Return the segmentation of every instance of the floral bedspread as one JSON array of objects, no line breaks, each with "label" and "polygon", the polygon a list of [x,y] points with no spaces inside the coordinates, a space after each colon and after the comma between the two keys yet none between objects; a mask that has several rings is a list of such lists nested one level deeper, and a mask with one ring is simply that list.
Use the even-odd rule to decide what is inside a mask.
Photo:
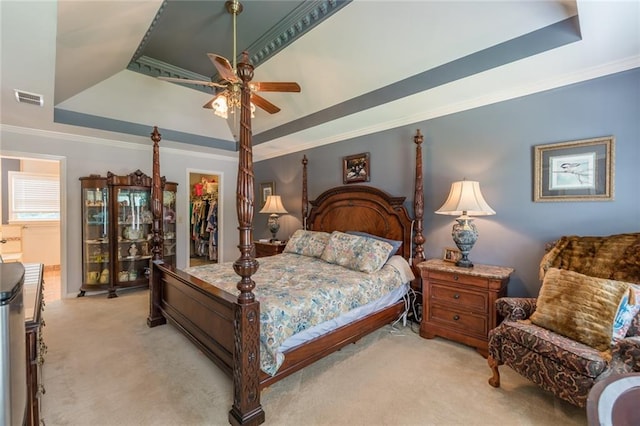
[{"label": "floral bedspread", "polygon": [[[390,264],[385,265],[380,271],[370,274],[351,270],[316,258],[289,253],[284,253],[279,255],[259,259],[260,266],[256,274],[251,277],[257,283],[254,292],[260,304],[260,351],[261,369],[270,375],[274,375],[284,360],[284,356],[278,352],[279,346],[289,337],[306,329],[336,317],[350,310],[373,301],[403,284],[401,277],[402,272]],[[239,294],[236,285],[240,278],[233,270],[232,262],[186,268],[186,272],[214,285],[234,295]]]}]

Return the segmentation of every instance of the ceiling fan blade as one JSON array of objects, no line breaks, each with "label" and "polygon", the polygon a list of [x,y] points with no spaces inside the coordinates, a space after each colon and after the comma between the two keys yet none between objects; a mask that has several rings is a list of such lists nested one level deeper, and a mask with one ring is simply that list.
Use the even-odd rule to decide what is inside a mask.
[{"label": "ceiling fan blade", "polygon": [[219,93],[205,104],[204,106],[203,104],[203,108],[209,109],[213,109],[213,104],[216,99],[224,94],[228,93],[227,92],[227,90],[224,90]]},{"label": "ceiling fan blade", "polygon": [[264,98],[252,92],[251,97],[251,101],[257,106],[269,113],[274,114],[280,111],[280,108],[279,108]]},{"label": "ceiling fan blade", "polygon": [[263,92],[300,92],[301,89],[298,83],[294,82],[253,82],[249,84],[253,90]]},{"label": "ceiling fan blade", "polygon": [[199,80],[193,80],[181,78],[177,78],[165,77],[159,76],[158,79],[165,81],[177,83],[188,84],[192,84],[203,85],[211,87],[218,87],[222,88],[226,87],[225,85],[209,81]]},{"label": "ceiling fan blade", "polygon": [[225,58],[219,55],[211,53],[206,53],[214,65],[216,69],[220,75],[223,79],[233,83],[237,83],[241,81],[237,76],[234,71],[229,61]]}]

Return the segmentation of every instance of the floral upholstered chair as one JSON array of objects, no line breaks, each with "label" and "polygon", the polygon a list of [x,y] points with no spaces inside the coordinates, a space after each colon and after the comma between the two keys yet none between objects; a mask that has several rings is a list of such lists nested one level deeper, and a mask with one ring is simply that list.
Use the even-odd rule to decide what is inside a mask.
[{"label": "floral upholstered chair", "polygon": [[488,362],[493,374],[488,383],[495,387],[500,387],[499,365],[505,364],[534,383],[576,406],[584,407],[590,390],[595,383],[614,374],[640,372],[640,284],[640,233],[595,237],[566,236],[557,241],[542,259],[540,266],[542,285],[538,298],[502,298],[497,300],[495,307],[505,320],[489,333]]}]

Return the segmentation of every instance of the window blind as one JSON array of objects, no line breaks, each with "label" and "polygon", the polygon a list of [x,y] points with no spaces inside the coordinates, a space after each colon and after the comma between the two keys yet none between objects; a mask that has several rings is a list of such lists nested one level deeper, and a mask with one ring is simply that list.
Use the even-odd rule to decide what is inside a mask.
[{"label": "window blind", "polygon": [[60,191],[59,176],[55,175],[8,171],[10,195],[10,220],[16,221],[27,220],[60,220]]}]

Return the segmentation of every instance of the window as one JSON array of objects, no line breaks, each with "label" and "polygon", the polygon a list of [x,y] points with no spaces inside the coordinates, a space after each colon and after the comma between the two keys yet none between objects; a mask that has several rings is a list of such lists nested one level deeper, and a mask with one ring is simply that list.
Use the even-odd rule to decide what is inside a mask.
[{"label": "window", "polygon": [[60,191],[59,176],[55,175],[8,171],[9,187],[9,221],[56,221],[60,220]]}]

